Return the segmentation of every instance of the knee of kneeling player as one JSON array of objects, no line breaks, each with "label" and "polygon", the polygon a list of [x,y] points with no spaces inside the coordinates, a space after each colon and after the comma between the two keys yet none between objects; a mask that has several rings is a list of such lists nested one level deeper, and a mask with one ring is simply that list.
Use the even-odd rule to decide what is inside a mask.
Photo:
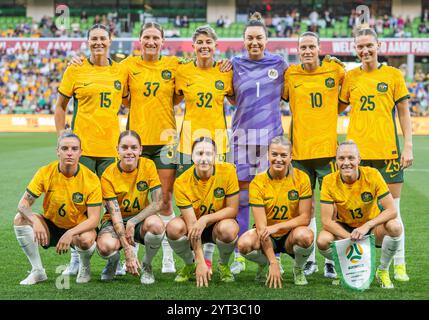
[{"label": "knee of kneeling player", "polygon": [[385,226],[386,230],[387,231],[389,236],[393,237],[397,237],[401,235],[403,231],[401,225],[397,219],[393,219],[393,220],[388,221]]}]

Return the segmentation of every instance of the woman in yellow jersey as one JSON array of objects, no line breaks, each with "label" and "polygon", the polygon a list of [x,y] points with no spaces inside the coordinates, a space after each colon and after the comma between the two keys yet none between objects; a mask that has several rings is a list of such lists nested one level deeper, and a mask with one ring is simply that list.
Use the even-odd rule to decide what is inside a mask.
[{"label": "woman in yellow jersey", "polygon": [[[88,47],[90,51],[90,57],[84,60],[82,66],[69,66],[66,70],[58,90],[59,93],[55,111],[55,124],[58,135],[66,126],[66,108],[69,101],[73,96],[73,115],[71,129],[82,139],[82,155],[79,161],[100,177],[107,166],[114,162],[117,154],[116,149],[116,143],[120,133],[120,128],[118,114],[123,98],[127,96],[127,75],[123,67],[109,58],[109,49],[112,41],[109,29],[102,24],[96,24],[88,30]],[[79,262],[76,252],[72,250],[72,258],[68,267],[63,274],[73,275],[77,273]]]},{"label": "woman in yellow jersey", "polygon": [[[124,247],[127,271],[134,275],[138,275],[140,266],[132,249],[136,242],[145,244],[145,255],[141,267],[142,271],[141,284],[152,284],[155,280],[152,269],[152,260],[161,246],[161,242],[164,236],[164,223],[158,215],[162,201],[161,186],[154,162],[145,158],[140,158],[142,149],[140,136],[130,129],[121,133],[118,143],[119,162],[110,165],[104,172],[101,178],[103,197],[109,210],[103,217],[102,225],[97,240],[97,248],[100,255],[109,261],[101,274],[101,280],[113,280],[120,256],[118,250]],[[151,195],[152,201],[149,205],[149,191]]]},{"label": "woman in yellow jersey", "polygon": [[176,78],[176,85],[175,90],[176,94],[185,99],[185,113],[180,133],[180,139],[178,147],[177,162],[178,160],[177,176],[179,176],[192,166],[191,151],[191,147],[194,140],[201,136],[207,136],[212,138],[216,142],[217,148],[217,159],[220,161],[226,161],[226,154],[229,150],[228,144],[227,129],[226,121],[224,111],[224,98],[227,97],[233,102],[232,71],[226,72],[221,72],[219,64],[213,59],[217,44],[217,36],[215,32],[209,25],[198,27],[195,31],[192,38],[193,42],[193,47],[196,59],[185,64],[180,65],[177,71]]},{"label": "woman in yellow jersey", "polygon": [[[376,245],[381,246],[380,265],[377,270],[376,277],[380,283],[382,288],[394,288],[389,276],[389,266],[399,246],[402,229],[401,225],[397,219],[397,213],[392,196],[381,174],[374,168],[359,165],[361,161],[358,147],[353,141],[349,140],[340,144],[337,150],[336,159],[339,171],[328,175],[324,179],[320,195],[321,209],[321,219],[324,229],[318,234],[317,245],[321,254],[332,260],[332,250],[330,246],[331,241],[349,238],[353,241],[361,240],[365,234],[372,233],[376,236]],[[382,208],[378,207],[380,202]]]},{"label": "woman in yellow jersey", "polygon": [[209,242],[217,245],[219,252],[219,260],[218,269],[221,281],[226,282],[234,282],[234,277],[229,269],[228,262],[236,243],[239,228],[235,219],[238,208],[238,194],[239,190],[237,176],[233,165],[225,162],[215,163],[216,153],[216,144],[210,137],[200,137],[192,144],[192,158],[194,165],[177,179],[174,186],[174,193],[177,206],[180,208],[181,216],[174,219],[168,223],[166,230],[169,243],[178,256],[183,259],[185,266],[178,273],[175,279],[176,282],[184,282],[189,280],[195,270],[197,287],[207,286],[212,274],[211,268],[206,264],[203,253],[202,244]]},{"label": "woman in yellow jersey", "polygon": [[[404,230],[400,212],[400,199],[403,182],[403,169],[410,167],[413,161],[412,140],[412,127],[408,101],[410,96],[403,76],[399,69],[378,63],[378,50],[380,46],[376,33],[367,27],[363,26],[355,32],[355,46],[357,55],[362,62],[361,66],[349,71],[342,86],[340,96],[341,105],[340,112],[351,104],[350,121],[347,134],[347,139],[352,139],[358,145],[362,159],[361,165],[373,167],[379,170],[387,183],[394,200],[399,219]],[[394,259],[394,265],[395,281],[408,281],[405,262],[405,237],[403,233],[400,247]],[[402,153],[399,147],[395,116],[397,112],[404,139]]]},{"label": "woman in yellow jersey", "polygon": [[[283,98],[289,102],[292,116],[292,120],[289,131],[289,137],[293,146],[293,166],[303,171],[309,175],[313,191],[317,180],[320,188],[324,176],[335,171],[335,155],[337,144],[337,126],[339,89],[344,79],[345,73],[344,65],[337,59],[327,56],[321,61],[319,56],[320,52],[320,43],[319,36],[312,32],[305,32],[298,38],[298,51],[301,64],[289,66],[285,74]],[[314,249],[305,266],[304,271],[306,276],[318,271]],[[324,275],[329,278],[336,278],[333,261],[325,261]],[[314,196],[312,202],[312,213],[310,227],[315,235],[317,233],[316,219],[314,215]]]},{"label": "woman in yellow jersey", "polygon": [[[39,169],[29,184],[18,206],[18,211],[14,221],[14,230],[19,244],[28,258],[32,266],[31,272],[27,278],[20,282],[21,285],[32,285],[48,279],[43,267],[38,249],[38,243],[46,249],[55,246],[57,253],[62,254],[66,253],[71,245],[75,246],[80,256],[81,262],[76,282],[83,283],[90,281],[90,259],[95,249],[96,229],[100,219],[102,202],[100,182],[96,175],[78,162],[81,155],[81,142],[78,136],[66,130],[58,139],[57,154],[59,159]],[[31,209],[36,199],[43,193],[45,194],[43,205],[43,215],[36,214]]]},{"label": "woman in yellow jersey", "polygon": [[[313,248],[314,236],[308,225],[310,221],[312,191],[308,175],[292,166],[292,145],[285,137],[279,136],[272,139],[269,146],[268,157],[270,165],[267,171],[256,175],[249,187],[249,205],[252,209],[256,227],[246,232],[239,238],[237,246],[240,252],[245,258],[258,264],[257,281],[263,281],[271,288],[283,287],[279,261],[275,258],[276,253],[286,253],[292,256],[295,262],[293,271],[294,275],[294,284],[299,285],[306,285],[307,281],[305,277],[303,268]],[[270,265],[266,282],[263,273],[266,265]]]}]

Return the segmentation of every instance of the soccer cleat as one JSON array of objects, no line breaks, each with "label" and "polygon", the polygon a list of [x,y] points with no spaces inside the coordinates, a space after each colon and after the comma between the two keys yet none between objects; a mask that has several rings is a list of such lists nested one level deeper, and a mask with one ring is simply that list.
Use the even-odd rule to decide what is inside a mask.
[{"label": "soccer cleat", "polygon": [[336,277],[334,279],[333,278],[332,285],[337,286],[340,284],[340,279],[337,274]]},{"label": "soccer cleat", "polygon": [[409,277],[407,274],[406,269],[406,265],[404,264],[399,264],[394,266],[394,279],[398,281],[405,282],[409,281]]},{"label": "soccer cleat", "polygon": [[212,271],[212,261],[209,259],[205,259],[205,262],[210,271]]},{"label": "soccer cleat", "polygon": [[266,268],[267,265],[258,265],[258,269],[256,274],[255,279],[256,282],[265,283],[267,279]]},{"label": "soccer cleat", "polygon": [[20,282],[20,285],[33,285],[40,282],[46,281],[48,278],[44,269],[39,269],[41,270],[32,270],[26,278]]},{"label": "soccer cleat", "polygon": [[220,264],[219,262],[218,267],[218,271],[220,276],[220,280],[227,283],[230,282],[234,282],[235,280],[234,276],[231,271],[228,265],[226,264]]},{"label": "soccer cleat", "polygon": [[308,283],[305,276],[304,271],[303,269],[296,267],[294,267],[293,270],[294,277],[294,281],[295,285],[303,286],[308,284]]},{"label": "soccer cleat", "polygon": [[240,273],[246,269],[245,258],[241,256],[237,256],[239,257],[235,257],[234,261],[231,265],[230,267],[230,271],[235,275],[236,275]]},{"label": "soccer cleat", "polygon": [[378,269],[376,271],[376,279],[377,279],[381,286],[381,288],[388,289],[393,289],[394,287],[393,283],[391,282],[388,270],[384,270]]},{"label": "soccer cleat", "polygon": [[305,276],[308,276],[314,273],[316,273],[318,272],[318,268],[317,263],[316,263],[312,261],[307,261],[304,267],[304,272]]},{"label": "soccer cleat", "polygon": [[108,260],[105,267],[102,271],[101,276],[101,280],[104,281],[108,281],[113,280],[120,261],[119,262],[120,258],[119,254],[116,254],[116,255],[108,259]]},{"label": "soccer cleat", "polygon": [[176,273],[175,262],[172,255],[170,256],[164,257],[162,263],[162,273]]},{"label": "soccer cleat", "polygon": [[337,275],[334,265],[331,263],[325,263],[324,270],[324,277],[331,279],[335,279]]},{"label": "soccer cleat", "polygon": [[186,282],[190,280],[190,279],[193,275],[196,267],[195,264],[188,264],[190,265],[186,265],[179,271],[174,280],[176,282]]},{"label": "soccer cleat", "polygon": [[81,263],[80,262],[79,271],[76,279],[76,283],[86,283],[90,281],[91,279],[91,274],[90,265],[86,266],[85,266]]},{"label": "soccer cleat", "polygon": [[140,280],[141,283],[146,285],[148,284],[152,284],[155,282],[155,278],[153,272],[152,267],[150,264],[142,263],[142,274]]},{"label": "soccer cleat", "polygon": [[74,276],[78,274],[79,268],[79,259],[74,259],[72,256],[72,258],[69,265],[67,265],[67,267],[62,273],[62,275]]},{"label": "soccer cleat", "polygon": [[115,273],[116,276],[125,276],[126,274],[126,262],[123,262],[121,265],[120,261],[117,265],[117,267]]}]

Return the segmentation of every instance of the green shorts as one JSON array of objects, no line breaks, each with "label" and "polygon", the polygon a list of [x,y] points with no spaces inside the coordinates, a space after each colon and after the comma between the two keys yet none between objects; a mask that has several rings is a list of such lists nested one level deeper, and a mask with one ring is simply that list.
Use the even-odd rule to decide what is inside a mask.
[{"label": "green shorts", "polygon": [[[338,222],[346,231],[350,233],[355,229],[358,227],[353,227],[348,225],[348,224],[340,222]],[[366,234],[366,235],[370,235],[373,231],[373,229],[370,229]],[[378,246],[376,245],[377,248],[381,248],[381,246]]]},{"label": "green shorts", "polygon": [[112,157],[99,157],[81,156],[79,160],[79,162],[86,166],[88,168],[93,172],[96,173],[98,177],[102,177],[101,176],[106,168],[111,164],[116,162],[116,158]]},{"label": "green shorts", "polygon": [[293,259],[295,258],[294,254],[291,254],[286,251],[286,242],[290,232],[287,233],[287,234],[280,237],[274,237],[270,236],[273,247],[275,254],[280,253],[285,253],[292,257]]},{"label": "green shorts", "polygon": [[49,244],[46,246],[41,246],[45,249],[47,249],[50,247],[55,247],[57,244],[59,240],[68,230],[69,229],[64,229],[59,227],[52,222],[51,220],[47,219],[43,216],[43,218],[48,228],[49,234]]},{"label": "green shorts", "polygon": [[387,184],[400,183],[404,182],[403,170],[400,166],[400,155],[397,159],[383,160],[361,160],[360,166],[368,166],[376,169],[380,172],[384,179]]},{"label": "green shorts", "polygon": [[[98,235],[99,236],[105,233],[110,233],[113,237],[117,237],[111,220],[105,220],[101,225]],[[135,226],[134,235],[134,241],[138,243],[140,243],[144,245],[144,240],[141,236],[140,231],[142,226],[144,222],[144,219],[143,221],[139,223]],[[124,228],[126,227],[126,223],[128,220],[132,218],[133,217],[128,217],[123,219],[124,224]]]},{"label": "green shorts", "polygon": [[176,166],[174,156],[175,152],[174,149],[174,145],[146,145],[148,146],[143,146],[143,150],[141,156],[150,159],[154,161],[157,169],[176,169]]},{"label": "green shorts", "polygon": [[323,178],[327,175],[336,171],[337,171],[337,165],[336,167],[335,157],[331,157],[327,158],[323,158],[306,160],[292,160],[293,167],[303,171],[308,174],[310,178],[311,186],[314,191],[316,183],[316,177],[319,183],[319,190],[321,187]]},{"label": "green shorts", "polygon": [[[177,152],[176,155],[176,178],[177,178],[186,171],[193,165],[192,156],[190,155],[179,152]],[[227,154],[223,153],[225,154],[218,154],[216,157],[216,161],[219,162],[226,162],[227,156]]]}]

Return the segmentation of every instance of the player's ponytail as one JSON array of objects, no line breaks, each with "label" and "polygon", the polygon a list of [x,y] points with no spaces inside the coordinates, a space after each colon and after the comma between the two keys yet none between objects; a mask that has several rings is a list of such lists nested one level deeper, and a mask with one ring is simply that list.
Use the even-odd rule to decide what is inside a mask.
[{"label": "player's ponytail", "polygon": [[248,27],[254,27],[252,26],[262,27],[264,30],[266,36],[268,39],[268,31],[263,20],[262,15],[258,12],[254,12],[250,17],[247,23],[243,32],[243,38]]}]

